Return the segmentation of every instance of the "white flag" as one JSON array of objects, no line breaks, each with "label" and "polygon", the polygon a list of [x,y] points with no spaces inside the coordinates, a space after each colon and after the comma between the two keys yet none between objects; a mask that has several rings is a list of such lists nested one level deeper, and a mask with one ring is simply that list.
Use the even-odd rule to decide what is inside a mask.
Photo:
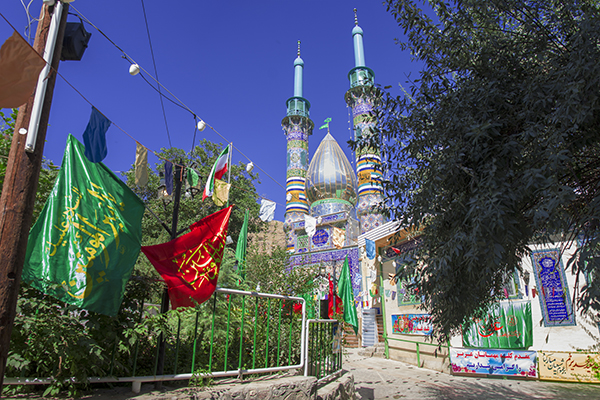
[{"label": "white flag", "polygon": [[307,214],[306,213],[304,217],[305,221],[305,230],[308,235],[308,236],[312,238],[316,231],[316,225],[317,219]]},{"label": "white flag", "polygon": [[276,203],[269,200],[263,199],[261,199],[261,206],[259,216],[262,221],[266,221],[268,222],[273,220],[276,206]]}]

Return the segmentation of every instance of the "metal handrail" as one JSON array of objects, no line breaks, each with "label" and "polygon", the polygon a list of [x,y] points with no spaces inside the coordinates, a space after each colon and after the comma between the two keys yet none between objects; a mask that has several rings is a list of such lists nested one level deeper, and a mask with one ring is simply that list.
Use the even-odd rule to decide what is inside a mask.
[{"label": "metal handrail", "polygon": [[[306,302],[304,298],[274,294],[245,291],[225,288],[217,288],[213,294],[214,298],[212,306],[213,312],[213,320],[211,332],[209,372],[196,373],[194,369],[196,352],[196,336],[193,342],[193,359],[190,373],[119,377],[112,376],[87,378],[87,383],[110,383],[133,382],[132,390],[138,394],[142,382],[150,382],[180,380],[190,379],[194,377],[217,377],[236,376],[241,377],[248,374],[257,374],[284,371],[294,369],[301,369],[305,366],[306,354],[306,335],[305,326],[307,326],[306,313]],[[269,314],[271,309],[271,299],[278,299],[280,304],[278,331],[279,337],[281,328],[281,309],[282,301],[287,300],[302,304],[302,314],[300,330],[300,359],[298,364],[290,365],[280,365],[280,354],[277,355],[277,366],[268,368],[268,349],[264,368],[256,368],[246,369],[242,368],[242,355],[240,351],[237,369],[227,369],[227,352],[224,361],[225,371],[212,371],[214,320],[217,293],[232,295],[239,295],[252,297],[269,299]],[[4,383],[12,385],[45,384],[50,384],[56,380],[55,378],[8,378],[4,378]],[[245,299],[241,318],[242,324],[241,335],[243,335],[243,323],[245,316]],[[134,367],[134,374],[137,360],[137,343],[136,341]],[[177,346],[175,357],[177,359],[180,346]],[[231,310],[231,301],[228,297],[228,309]],[[256,335],[254,335],[253,350],[256,346]],[[278,337],[278,350],[282,338]],[[291,361],[291,350],[288,355],[288,361]],[[198,319],[196,318],[195,330],[197,331]],[[227,334],[229,338],[229,314]],[[293,323],[293,319],[289,326],[291,330]],[[72,382],[76,382],[74,378],[70,378]],[[289,341],[292,337],[290,331]],[[290,342],[288,349],[292,348]],[[176,340],[179,341],[179,334]]]}]

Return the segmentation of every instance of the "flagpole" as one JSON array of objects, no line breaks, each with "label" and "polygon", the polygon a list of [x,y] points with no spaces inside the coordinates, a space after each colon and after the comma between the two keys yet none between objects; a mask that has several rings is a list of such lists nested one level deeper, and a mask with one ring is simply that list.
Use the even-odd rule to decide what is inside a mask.
[{"label": "flagpole", "polygon": [[[178,215],[181,193],[183,170],[182,165],[178,164],[175,164],[175,191],[173,205],[173,209],[172,224],[170,232],[171,241],[177,238],[178,233],[177,229],[178,221]],[[166,342],[163,334],[161,332],[159,339],[159,349],[157,362],[156,375],[163,375],[164,371],[164,366]],[[165,288],[162,295],[160,313],[163,314],[167,312],[169,308],[169,300],[168,289]],[[155,389],[162,389],[162,383],[160,380],[155,383]]]},{"label": "flagpole", "polygon": [[[232,142],[231,142],[227,145],[229,146],[228,157],[228,174],[227,183],[230,184],[231,171],[232,167],[231,163],[232,153]],[[228,192],[227,198],[227,202],[226,207],[229,207],[229,194]]]}]

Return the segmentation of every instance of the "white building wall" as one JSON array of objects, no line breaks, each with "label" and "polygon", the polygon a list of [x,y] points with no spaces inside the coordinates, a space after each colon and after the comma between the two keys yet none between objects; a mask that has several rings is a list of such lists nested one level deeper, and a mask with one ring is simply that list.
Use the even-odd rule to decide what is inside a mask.
[{"label": "white building wall", "polygon": [[[522,276],[518,276],[521,299],[515,301],[527,300],[531,301],[532,315],[533,345],[527,350],[546,351],[564,351],[585,350],[596,344],[600,335],[598,326],[592,322],[590,318],[582,314],[573,300],[575,285],[577,284],[577,293],[581,293],[582,288],[586,283],[585,278],[581,275],[578,280],[571,268],[567,268],[569,260],[576,248],[576,243],[559,242],[552,245],[534,245],[530,247],[532,251],[558,249],[562,251],[561,267],[565,269],[565,273],[571,305],[575,310],[575,326],[545,326],[540,301],[539,293],[532,264],[531,254],[526,255],[521,259],[523,271],[528,271],[530,275],[527,294],[525,291],[525,283]],[[362,271],[366,292],[364,298],[369,300],[369,307],[381,307],[377,299],[372,298],[368,293],[372,280],[368,278],[373,263],[377,274],[377,282],[379,282],[379,276],[383,276],[383,287],[379,288],[385,300],[385,317],[386,332],[390,339],[394,337],[418,341],[428,342],[428,337],[415,335],[402,335],[394,334],[391,319],[391,314],[415,314],[426,313],[418,305],[398,306],[397,294],[393,300],[391,296],[386,296],[386,289],[390,293],[398,290],[396,285],[390,285],[389,274],[396,272],[391,259],[380,263],[375,260],[367,261],[365,253],[365,238],[375,241],[377,249],[384,248],[390,245],[388,240],[392,235],[391,228],[398,229],[390,224],[382,228],[378,234],[371,237],[364,235],[359,236],[359,244],[362,260]],[[451,338],[450,343],[451,347],[462,347],[462,337],[458,335]],[[532,289],[536,290],[537,294],[534,298]],[[390,340],[390,347],[395,344]]]}]

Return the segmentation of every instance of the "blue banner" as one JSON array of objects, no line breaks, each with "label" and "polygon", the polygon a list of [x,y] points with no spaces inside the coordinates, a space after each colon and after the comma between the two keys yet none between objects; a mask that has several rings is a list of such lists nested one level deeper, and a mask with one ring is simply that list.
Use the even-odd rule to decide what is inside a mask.
[{"label": "blue banner", "polygon": [[544,326],[564,326],[575,325],[575,318],[571,302],[565,274],[560,257],[561,252],[557,249],[534,251],[531,256],[535,278],[539,294],[540,305],[544,319]]}]

